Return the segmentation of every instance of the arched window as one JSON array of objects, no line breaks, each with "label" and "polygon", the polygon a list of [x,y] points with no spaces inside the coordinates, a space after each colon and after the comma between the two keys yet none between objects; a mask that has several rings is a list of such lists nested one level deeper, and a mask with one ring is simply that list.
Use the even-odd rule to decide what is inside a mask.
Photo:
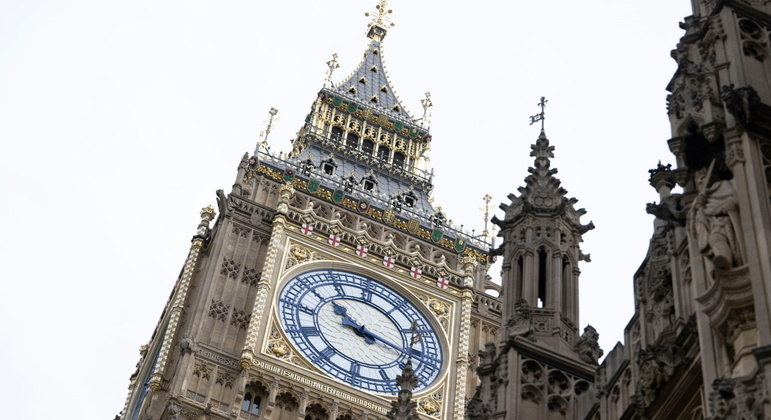
[{"label": "arched window", "polygon": [[382,160],[383,161],[387,161],[390,153],[390,149],[389,148],[384,146],[380,146],[378,149],[377,155],[378,159]]},{"label": "arched window", "polygon": [[538,249],[538,303],[537,307],[542,308],[546,306],[546,296],[547,278],[546,274],[547,266],[547,251],[543,248]]},{"label": "arched window", "polygon": [[267,390],[260,382],[254,382],[247,386],[246,389],[245,395],[240,407],[241,413],[239,419],[258,420],[259,418],[262,401],[267,397]]},{"label": "arched window", "polygon": [[343,133],[343,130],[339,127],[332,127],[331,132],[331,136],[330,136],[333,141],[340,141],[342,137]]},{"label": "arched window", "polygon": [[346,142],[346,146],[351,149],[356,149],[358,148],[359,138],[355,133],[350,133],[347,135]]},{"label": "arched window", "polygon": [[403,153],[399,152],[395,152],[393,158],[393,165],[403,169],[405,161],[405,156]]},{"label": "arched window", "polygon": [[241,411],[257,416],[260,414],[261,397],[256,394],[252,395],[252,392],[247,392],[242,403],[241,407]]},{"label": "arched window", "polygon": [[374,142],[370,140],[366,139],[365,139],[362,144],[362,151],[367,155],[371,155],[374,149]]}]

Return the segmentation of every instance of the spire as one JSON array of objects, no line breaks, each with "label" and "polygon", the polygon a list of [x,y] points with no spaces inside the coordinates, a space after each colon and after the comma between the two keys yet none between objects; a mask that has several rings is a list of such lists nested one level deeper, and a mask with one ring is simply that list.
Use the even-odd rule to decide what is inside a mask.
[{"label": "spire", "polygon": [[408,125],[417,126],[419,122],[407,112],[391,86],[387,76],[382,57],[381,43],[386,34],[387,28],[393,26],[388,17],[393,11],[387,7],[387,0],[380,0],[376,7],[376,12],[364,14],[373,18],[369,26],[369,31],[367,35],[371,40],[362,60],[356,70],[346,79],[340,83],[333,85],[333,90],[340,94],[372,109],[378,113],[384,113],[393,118],[398,118]]},{"label": "spire", "polygon": [[390,420],[418,420],[417,407],[417,403],[412,400],[412,390],[418,385],[418,381],[414,374],[411,359],[408,359],[402,371],[402,374],[397,376],[396,382],[400,389],[396,400],[391,402],[391,409],[385,416]]}]

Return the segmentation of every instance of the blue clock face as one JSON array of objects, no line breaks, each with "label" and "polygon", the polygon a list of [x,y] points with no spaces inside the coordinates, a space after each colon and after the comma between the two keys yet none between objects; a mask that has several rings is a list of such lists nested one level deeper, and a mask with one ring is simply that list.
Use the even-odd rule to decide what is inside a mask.
[{"label": "blue clock face", "polygon": [[[396,394],[399,390],[395,380],[410,355],[418,381],[417,392],[429,385],[438,377],[442,364],[442,352],[438,337],[426,318],[411,302],[389,287],[364,275],[344,271],[324,269],[300,274],[289,281],[279,293],[279,314],[285,331],[300,351],[317,366],[331,375],[357,388],[384,394]],[[410,348],[413,321],[422,339]]]}]

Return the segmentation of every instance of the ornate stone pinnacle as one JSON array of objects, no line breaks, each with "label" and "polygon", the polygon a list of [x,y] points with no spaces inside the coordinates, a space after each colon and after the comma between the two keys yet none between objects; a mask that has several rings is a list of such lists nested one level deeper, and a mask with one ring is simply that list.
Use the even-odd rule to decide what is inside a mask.
[{"label": "ornate stone pinnacle", "polygon": [[205,221],[209,222],[215,218],[216,214],[216,213],[212,205],[209,205],[201,209],[200,215],[202,220],[207,220]]}]

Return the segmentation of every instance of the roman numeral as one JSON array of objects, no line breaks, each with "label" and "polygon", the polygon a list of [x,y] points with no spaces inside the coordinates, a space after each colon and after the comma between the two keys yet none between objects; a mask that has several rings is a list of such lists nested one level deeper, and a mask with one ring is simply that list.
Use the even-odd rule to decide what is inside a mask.
[{"label": "roman numeral", "polygon": [[361,367],[360,365],[354,362],[351,365],[349,372],[354,378],[358,376],[359,376],[359,372]]},{"label": "roman numeral", "polygon": [[393,379],[396,379],[390,377],[385,370],[382,369],[378,371],[380,375],[383,379],[384,380],[389,381]]},{"label": "roman numeral", "polygon": [[344,289],[338,284],[334,282],[333,286],[340,296],[346,296]]},{"label": "roman numeral", "polygon": [[314,363],[318,362],[320,360],[327,360],[332,356],[336,353],[335,352],[331,347],[328,347],[323,350],[322,350],[312,358]]},{"label": "roman numeral", "polygon": [[310,308],[304,305],[301,304],[297,306],[299,310],[308,314],[313,315],[314,313],[313,309]]}]

